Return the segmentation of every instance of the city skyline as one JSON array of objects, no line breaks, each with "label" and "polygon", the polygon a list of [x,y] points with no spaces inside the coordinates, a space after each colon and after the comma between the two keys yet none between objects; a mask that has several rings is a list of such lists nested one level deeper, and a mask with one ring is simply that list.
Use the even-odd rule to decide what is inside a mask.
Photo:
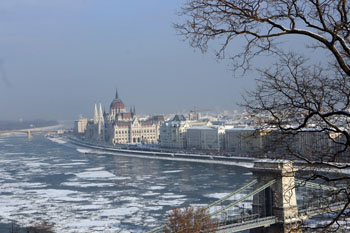
[{"label": "city skyline", "polygon": [[126,1],[102,0],[1,0],[0,5],[0,167],[1,178],[0,232],[38,231],[61,232],[203,232],[249,231],[253,233],[278,232],[349,231],[350,175],[350,40],[349,1],[172,0]]}]

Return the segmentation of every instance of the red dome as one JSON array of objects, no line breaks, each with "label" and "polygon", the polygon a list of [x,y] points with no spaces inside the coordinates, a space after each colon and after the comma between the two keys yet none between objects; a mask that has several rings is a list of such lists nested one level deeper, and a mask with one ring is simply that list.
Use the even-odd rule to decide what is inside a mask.
[{"label": "red dome", "polygon": [[119,99],[114,99],[110,106],[110,109],[125,109],[125,106],[123,102]]}]

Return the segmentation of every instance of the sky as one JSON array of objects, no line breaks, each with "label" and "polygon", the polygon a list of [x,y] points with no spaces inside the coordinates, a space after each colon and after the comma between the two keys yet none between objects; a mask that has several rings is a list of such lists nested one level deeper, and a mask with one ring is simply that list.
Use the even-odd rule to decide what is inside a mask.
[{"label": "sky", "polygon": [[221,111],[237,109],[244,91],[254,87],[254,75],[238,77],[232,73],[229,60],[217,61],[212,50],[204,54],[194,49],[178,35],[172,24],[181,21],[177,13],[185,0],[136,0],[132,1],[106,0],[0,0],[0,120],[39,119],[72,120],[82,117],[92,117],[94,104],[99,102],[108,112],[110,104],[114,97],[116,88],[118,88],[119,96],[127,107],[135,106],[138,114],[154,114],[179,113],[193,109]]}]

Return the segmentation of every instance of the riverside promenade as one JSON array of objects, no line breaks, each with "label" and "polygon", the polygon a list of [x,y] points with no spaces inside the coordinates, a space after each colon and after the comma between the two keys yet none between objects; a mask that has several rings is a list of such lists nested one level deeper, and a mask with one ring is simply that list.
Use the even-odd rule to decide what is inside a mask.
[{"label": "riverside promenade", "polygon": [[88,148],[90,150],[85,150],[84,153],[94,153],[98,152],[109,153],[116,153],[121,156],[135,157],[140,158],[147,158],[168,160],[179,161],[197,162],[204,163],[210,163],[228,165],[241,166],[249,168],[253,166],[255,158],[244,157],[232,156],[222,156],[203,154],[196,154],[176,152],[152,151],[148,150],[144,150],[133,148],[118,148],[106,145],[99,145],[86,142],[80,140],[69,136],[68,141],[73,144],[84,148]]}]

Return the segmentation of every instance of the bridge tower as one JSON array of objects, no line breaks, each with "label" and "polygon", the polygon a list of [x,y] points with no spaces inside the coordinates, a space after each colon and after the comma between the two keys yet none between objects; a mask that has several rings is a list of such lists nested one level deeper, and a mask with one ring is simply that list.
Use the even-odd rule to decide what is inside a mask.
[{"label": "bridge tower", "polygon": [[30,129],[29,131],[28,129],[27,134],[29,140],[32,139],[32,135]]},{"label": "bridge tower", "polygon": [[259,217],[275,216],[277,219],[277,223],[265,228],[258,228],[250,230],[251,233],[273,233],[277,232],[286,233],[300,233],[302,232],[299,225],[300,221],[298,217],[298,208],[296,199],[295,184],[294,176],[297,169],[293,168],[293,164],[291,161],[281,160],[260,160],[256,161],[252,170],[254,176],[257,177],[258,182],[256,185],[257,188],[274,179],[277,181],[274,184],[257,194],[253,198],[253,213],[259,214]]}]

